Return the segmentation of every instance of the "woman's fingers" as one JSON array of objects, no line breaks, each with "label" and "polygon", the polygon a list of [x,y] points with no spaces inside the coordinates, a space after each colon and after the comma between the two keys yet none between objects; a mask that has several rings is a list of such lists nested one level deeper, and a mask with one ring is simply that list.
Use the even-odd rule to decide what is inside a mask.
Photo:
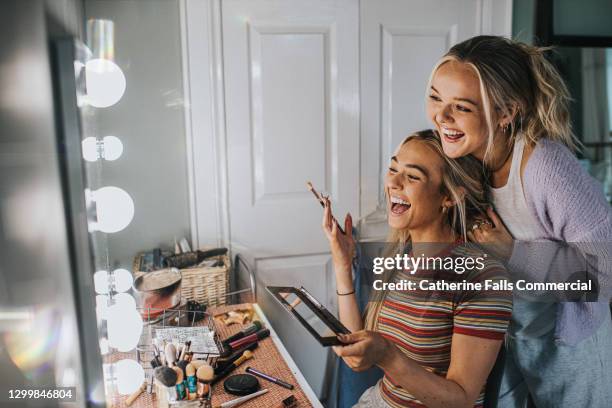
[{"label": "woman's fingers", "polygon": [[352,217],[350,213],[347,213],[345,220],[345,232],[348,237],[351,237],[352,235]]},{"label": "woman's fingers", "polygon": [[498,228],[504,225],[503,224],[501,220],[492,207],[488,207],[487,210],[487,214],[493,223],[496,229],[497,228]]}]

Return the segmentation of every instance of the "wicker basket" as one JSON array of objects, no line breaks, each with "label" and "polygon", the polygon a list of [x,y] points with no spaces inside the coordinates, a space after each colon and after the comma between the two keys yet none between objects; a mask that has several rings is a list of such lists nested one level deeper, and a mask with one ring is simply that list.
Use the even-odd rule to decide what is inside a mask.
[{"label": "wicker basket", "polygon": [[[229,291],[229,283],[231,267],[229,255],[226,255],[210,258],[215,259],[223,260],[223,266],[213,267],[197,267],[180,269],[182,277],[181,288],[181,298],[187,300],[194,300],[201,303],[205,303],[211,306],[225,305]],[[138,271],[137,268],[142,254],[138,254],[134,259],[133,268],[134,279],[147,272]]]},{"label": "wicker basket", "polygon": [[213,267],[198,267],[181,269],[182,280],[181,285],[181,295],[183,299],[194,300],[202,303],[206,303],[210,306],[222,305],[226,303],[226,296],[229,292],[229,279],[231,267],[229,256],[225,255],[217,258],[223,261],[223,266]]}]

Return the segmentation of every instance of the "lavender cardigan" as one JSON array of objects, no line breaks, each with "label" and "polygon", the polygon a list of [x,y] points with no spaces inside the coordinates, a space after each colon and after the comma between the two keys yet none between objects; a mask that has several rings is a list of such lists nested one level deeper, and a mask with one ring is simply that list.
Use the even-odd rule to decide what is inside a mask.
[{"label": "lavender cardigan", "polygon": [[[598,276],[601,287],[599,302],[561,302],[558,307],[555,331],[555,340],[566,344],[573,345],[593,334],[605,319],[610,319],[609,303],[610,295],[610,278],[612,270],[612,209],[603,194],[601,185],[583,169],[575,156],[562,144],[542,138],[537,144],[525,167],[523,181],[527,204],[535,219],[540,233],[538,240],[564,242],[569,244],[584,255],[596,255]],[[516,241],[508,264],[509,270],[526,271],[545,271],[554,273],[555,263],[563,260],[564,256],[558,256],[553,259],[542,254],[542,246],[536,242]],[[539,275],[542,280],[547,278]]]}]

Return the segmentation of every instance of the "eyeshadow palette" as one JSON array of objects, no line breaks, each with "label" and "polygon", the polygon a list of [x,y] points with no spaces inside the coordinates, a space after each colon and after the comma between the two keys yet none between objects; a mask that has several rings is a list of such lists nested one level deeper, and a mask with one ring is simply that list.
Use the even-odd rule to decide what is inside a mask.
[{"label": "eyeshadow palette", "polygon": [[337,334],[349,334],[350,332],[346,327],[304,288],[267,286],[267,289],[280,304],[296,319],[303,325],[306,329],[321,345],[325,347],[342,344],[337,338]]}]

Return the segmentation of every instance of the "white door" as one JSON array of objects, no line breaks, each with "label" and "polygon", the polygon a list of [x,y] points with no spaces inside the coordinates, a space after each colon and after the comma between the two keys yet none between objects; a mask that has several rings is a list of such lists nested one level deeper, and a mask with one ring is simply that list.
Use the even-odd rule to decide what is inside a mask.
[{"label": "white door", "polygon": [[303,286],[329,307],[334,307],[335,296],[327,242],[321,230],[322,209],[305,186],[309,179],[319,191],[330,194],[338,215],[349,211],[357,218],[359,206],[359,111],[358,2],[353,0],[318,0],[305,2],[298,0],[223,0],[222,5],[223,62],[224,68],[230,232],[233,250],[248,256],[255,267],[258,280],[258,300],[315,392],[321,395],[327,362],[327,350],[322,347],[265,293],[264,284]]},{"label": "white door", "polygon": [[361,204],[362,213],[366,218],[361,224],[363,236],[372,239],[382,239],[386,234],[386,218],[378,205],[383,202],[382,180],[393,150],[409,132],[431,127],[424,110],[426,87],[431,70],[437,60],[454,44],[476,35],[483,34],[510,35],[511,27],[512,0],[361,0],[360,16],[361,20],[361,127],[362,153]]}]

